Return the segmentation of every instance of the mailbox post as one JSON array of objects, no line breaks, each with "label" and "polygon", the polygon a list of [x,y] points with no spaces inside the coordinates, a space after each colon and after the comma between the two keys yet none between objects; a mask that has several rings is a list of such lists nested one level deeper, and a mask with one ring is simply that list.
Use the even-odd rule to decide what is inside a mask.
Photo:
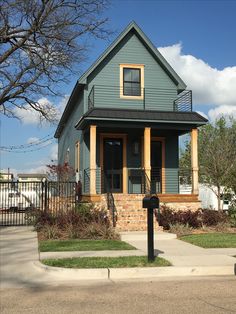
[{"label": "mailbox post", "polygon": [[154,261],[155,257],[154,252],[154,239],[153,220],[153,209],[155,209],[159,208],[159,198],[155,196],[147,197],[146,195],[143,200],[143,208],[147,208],[147,221],[148,241],[148,261]]}]

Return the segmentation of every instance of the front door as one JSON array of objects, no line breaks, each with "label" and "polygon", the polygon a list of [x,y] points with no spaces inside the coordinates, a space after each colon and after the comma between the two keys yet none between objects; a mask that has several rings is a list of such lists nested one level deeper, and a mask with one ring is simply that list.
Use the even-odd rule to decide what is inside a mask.
[{"label": "front door", "polygon": [[161,193],[161,181],[162,161],[162,143],[159,141],[152,141],[151,144],[151,192],[152,194]]},{"label": "front door", "polygon": [[122,139],[104,139],[104,181],[103,179],[104,184],[104,188],[105,192],[118,192],[116,193],[122,192],[123,162],[123,143]]}]

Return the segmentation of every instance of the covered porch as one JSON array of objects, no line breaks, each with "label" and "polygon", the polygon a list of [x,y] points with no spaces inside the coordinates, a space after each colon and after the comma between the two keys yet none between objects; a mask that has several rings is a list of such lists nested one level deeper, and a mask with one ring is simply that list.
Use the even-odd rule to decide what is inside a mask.
[{"label": "covered porch", "polygon": [[[163,202],[171,201],[175,202],[192,200],[197,202],[198,190],[198,169],[197,126],[201,125],[200,121],[183,121],[184,118],[191,118],[182,113],[181,120],[174,123],[169,121],[145,121],[141,123],[135,119],[131,121],[108,121],[101,118],[95,121],[90,119],[79,124],[83,129],[84,142],[87,150],[85,165],[82,176],[84,198],[93,201],[99,201],[101,195],[107,193],[131,195],[132,194],[158,194]],[[179,136],[191,132],[191,168],[186,170],[179,169]]]}]

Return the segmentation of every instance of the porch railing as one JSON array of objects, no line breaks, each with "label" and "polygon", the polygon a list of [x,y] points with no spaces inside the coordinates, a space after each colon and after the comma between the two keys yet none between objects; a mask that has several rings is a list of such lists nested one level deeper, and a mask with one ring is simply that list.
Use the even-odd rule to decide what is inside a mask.
[{"label": "porch railing", "polygon": [[181,112],[185,111],[190,112],[192,111],[192,90],[186,90],[177,95],[176,89],[167,89],[145,88],[141,88],[140,93],[141,97],[134,99],[125,97],[121,97],[123,89],[119,87],[98,85],[94,85],[90,91],[88,97],[88,109],[91,109],[95,107],[104,107],[108,108],[114,107],[122,109],[122,104],[125,105],[124,109],[135,109],[146,110],[169,111],[177,111]]},{"label": "porch railing", "polygon": [[[163,181],[162,172],[162,168],[152,168],[151,173],[151,178],[149,179],[146,175],[144,168],[128,168],[127,172],[128,186],[128,194],[160,194],[163,192],[162,189]],[[192,173],[191,169],[170,169],[166,168],[165,171],[165,193],[191,194],[192,188]],[[122,185],[122,181],[123,176],[122,171],[118,171],[120,175],[120,190],[116,189],[112,186],[111,179],[107,174],[107,173],[98,168],[96,172],[96,190],[98,194],[111,193],[118,192],[122,193],[123,190]],[[89,194],[90,190],[90,169],[88,168],[84,170],[83,186],[83,190],[85,194]],[[114,174],[116,174],[117,170]]]}]

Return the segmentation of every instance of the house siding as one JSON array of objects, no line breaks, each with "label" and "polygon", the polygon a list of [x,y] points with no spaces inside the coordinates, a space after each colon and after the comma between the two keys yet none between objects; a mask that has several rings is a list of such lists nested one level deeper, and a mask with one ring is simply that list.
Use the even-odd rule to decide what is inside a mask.
[{"label": "house siding", "polygon": [[[92,87],[95,85],[95,94],[94,98],[96,107],[114,108],[125,109],[143,109],[143,108],[151,110],[166,110],[173,111],[173,102],[177,95],[177,88],[174,82],[158,63],[147,49],[135,34],[129,33],[116,47],[88,78],[88,92],[86,92],[85,103],[85,111],[88,108],[87,97]],[[145,100],[120,99],[120,64],[144,64],[144,76]]]},{"label": "house siding", "polygon": [[166,163],[165,167],[166,167],[165,171],[166,179],[166,193],[175,194],[179,193],[178,174],[178,165],[179,161],[178,152],[179,146],[178,141],[178,137],[177,135],[175,136],[167,137],[166,140]]},{"label": "house siding", "polygon": [[78,121],[78,119],[82,116],[83,112],[83,93],[81,93],[78,99],[73,111],[70,115],[70,116],[65,125],[62,133],[59,138],[58,143],[58,164],[62,165],[65,161],[67,151],[69,148],[69,163],[74,169],[75,167],[75,148],[76,142],[80,142],[80,168],[81,170],[83,166],[81,163],[83,160],[82,155],[83,149],[82,132],[75,129],[75,125]]}]

